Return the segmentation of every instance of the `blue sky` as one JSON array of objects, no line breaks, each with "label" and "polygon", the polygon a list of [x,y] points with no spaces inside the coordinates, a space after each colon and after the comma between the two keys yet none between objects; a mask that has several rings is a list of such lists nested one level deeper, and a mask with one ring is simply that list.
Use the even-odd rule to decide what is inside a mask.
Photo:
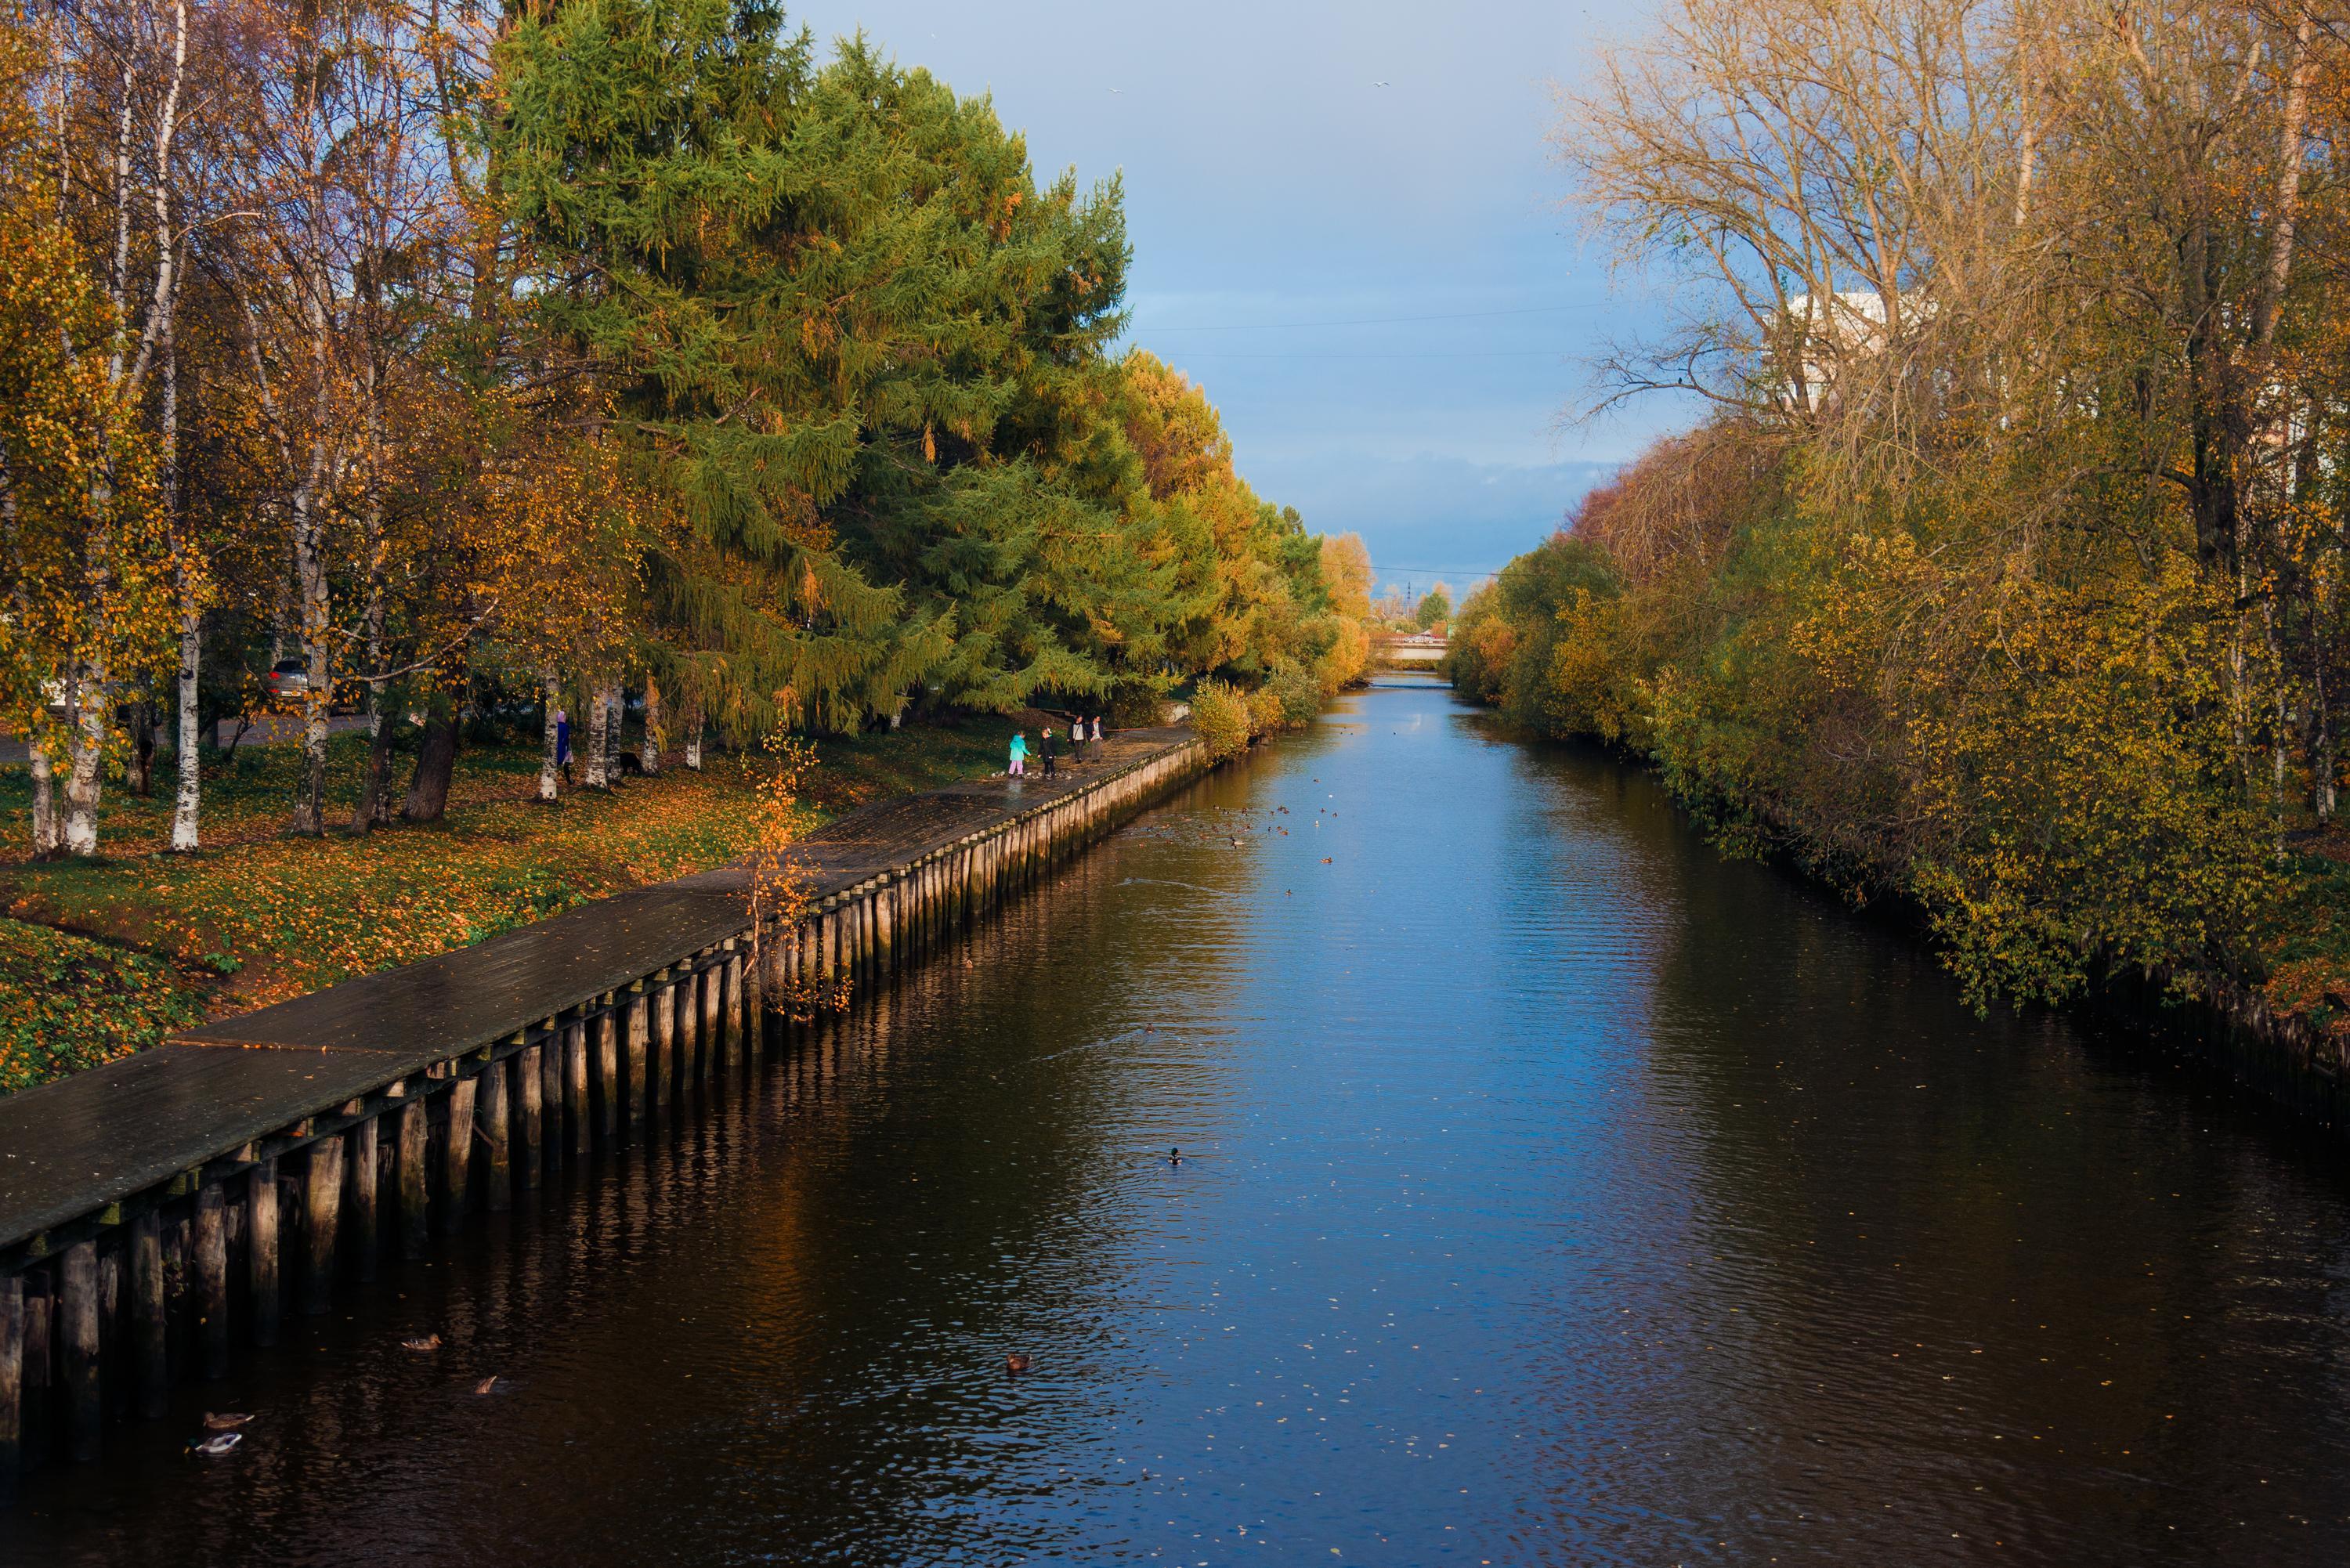
[{"label": "blue sky", "polygon": [[1578,494],[1656,434],[1687,421],[1685,410],[1656,403],[1591,427],[1563,422],[1589,388],[1586,361],[1607,339],[1655,317],[1657,301],[1582,242],[1549,148],[1553,83],[1574,81],[1596,38],[1638,30],[1642,0],[1558,5],[1523,0],[1457,0],[1449,5],[1197,0],[1180,8],[1024,0],[819,0],[793,13],[825,42],[861,26],[903,64],[926,66],[965,94],[990,92],[1005,124],[1025,132],[1040,178],[1072,165],[1086,182],[1123,171],[1135,263],[1129,277],[1130,337],[1195,377],[1222,412],[1243,472],[1266,498],[1297,506],[1315,530],[1361,532],[1385,580],[1462,584],[1542,539]]}]

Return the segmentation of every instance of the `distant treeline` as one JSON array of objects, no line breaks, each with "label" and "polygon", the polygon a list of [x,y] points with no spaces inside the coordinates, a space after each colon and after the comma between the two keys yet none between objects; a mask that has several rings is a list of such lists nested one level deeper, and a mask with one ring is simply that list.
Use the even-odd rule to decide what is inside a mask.
[{"label": "distant treeline", "polygon": [[198,843],[202,722],[254,707],[266,680],[308,720],[296,828],[323,832],[328,708],[357,702],[379,735],[355,830],[393,813],[389,716],[425,719],[408,810],[437,813],[462,710],[491,699],[561,706],[599,724],[633,691],[654,742],[854,729],[937,704],[1006,711],[1042,701],[1140,717],[1194,678],[1326,693],[1362,671],[1370,569],[1357,540],[1324,541],[1240,480],[1216,413],[1198,389],[1145,352],[1113,357],[1129,255],[1118,184],[1041,183],[992,108],[852,39],[826,65],[770,0],[369,0],[328,7],[261,0],[91,1],[19,13],[0,30],[0,722],[34,745],[36,849],[94,854],[102,784],[127,764],[143,788],[156,717],[178,714],[181,848]]},{"label": "distant treeline", "polygon": [[1688,283],[1684,329],[1613,360],[1614,392],[1667,384],[1700,392],[1713,410],[1693,432],[1660,442],[1461,609],[1451,658],[1461,689],[1547,732],[1595,736],[1655,760],[1680,796],[1731,844],[1779,846],[1856,893],[1898,891],[1925,908],[1975,998],[2062,999],[2117,971],[2190,989],[2220,973],[2267,985],[2273,999],[2341,1027],[2350,983],[2335,851],[2350,429],[2349,60],[2340,11],[2291,5],[1949,0],[1679,0],[1651,40],[1607,57],[1561,126],[1560,148],[1596,222],[1636,259]]}]

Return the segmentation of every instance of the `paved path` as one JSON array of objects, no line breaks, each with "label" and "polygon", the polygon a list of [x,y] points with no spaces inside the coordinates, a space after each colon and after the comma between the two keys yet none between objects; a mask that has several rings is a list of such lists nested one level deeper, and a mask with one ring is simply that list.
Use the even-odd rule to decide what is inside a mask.
[{"label": "paved path", "polygon": [[[296,715],[262,715],[255,717],[239,742],[240,746],[297,742],[302,733],[302,720]],[[10,736],[0,735],[0,765],[24,764],[29,761],[26,742]],[[364,714],[330,715],[328,727],[330,734],[364,729],[369,722]],[[159,722],[154,734],[158,752],[168,751],[176,738],[176,722]],[[222,721],[215,725],[214,745],[224,745],[236,734],[235,721]]]}]

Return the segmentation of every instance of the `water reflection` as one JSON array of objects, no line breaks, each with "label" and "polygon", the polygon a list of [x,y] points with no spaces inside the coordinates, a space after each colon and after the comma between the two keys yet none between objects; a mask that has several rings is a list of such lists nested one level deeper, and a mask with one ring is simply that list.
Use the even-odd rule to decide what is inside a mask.
[{"label": "water reflection", "polygon": [[[2333,1563],[2350,1546],[2339,1310],[2345,1195],[2333,1165],[2192,1079],[2147,1070],[2044,1018],[1975,1020],[1926,956],[1764,867],[1722,864],[1678,823],[1650,781],[1594,756],[1508,742],[1426,684],[1395,683],[1210,782],[1070,868],[972,949],[806,1040],[754,1079],[703,1094],[657,1148],[606,1160],[344,1308],[118,1445],[103,1470],[46,1473],[0,1530],[0,1556],[30,1562],[1050,1563],[2175,1562]],[[264,1413],[228,1463],[184,1460],[177,1445],[206,1404]],[[428,1328],[447,1341],[432,1358],[396,1346]]]}]

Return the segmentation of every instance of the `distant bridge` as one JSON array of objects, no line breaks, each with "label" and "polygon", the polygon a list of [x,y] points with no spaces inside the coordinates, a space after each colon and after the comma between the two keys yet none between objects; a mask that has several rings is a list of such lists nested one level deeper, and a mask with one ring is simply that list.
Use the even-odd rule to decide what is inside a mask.
[{"label": "distant bridge", "polygon": [[1373,639],[1375,660],[1380,664],[1399,666],[1433,666],[1442,661],[1449,646],[1448,639],[1442,634],[1430,632],[1406,636],[1378,637]]}]

